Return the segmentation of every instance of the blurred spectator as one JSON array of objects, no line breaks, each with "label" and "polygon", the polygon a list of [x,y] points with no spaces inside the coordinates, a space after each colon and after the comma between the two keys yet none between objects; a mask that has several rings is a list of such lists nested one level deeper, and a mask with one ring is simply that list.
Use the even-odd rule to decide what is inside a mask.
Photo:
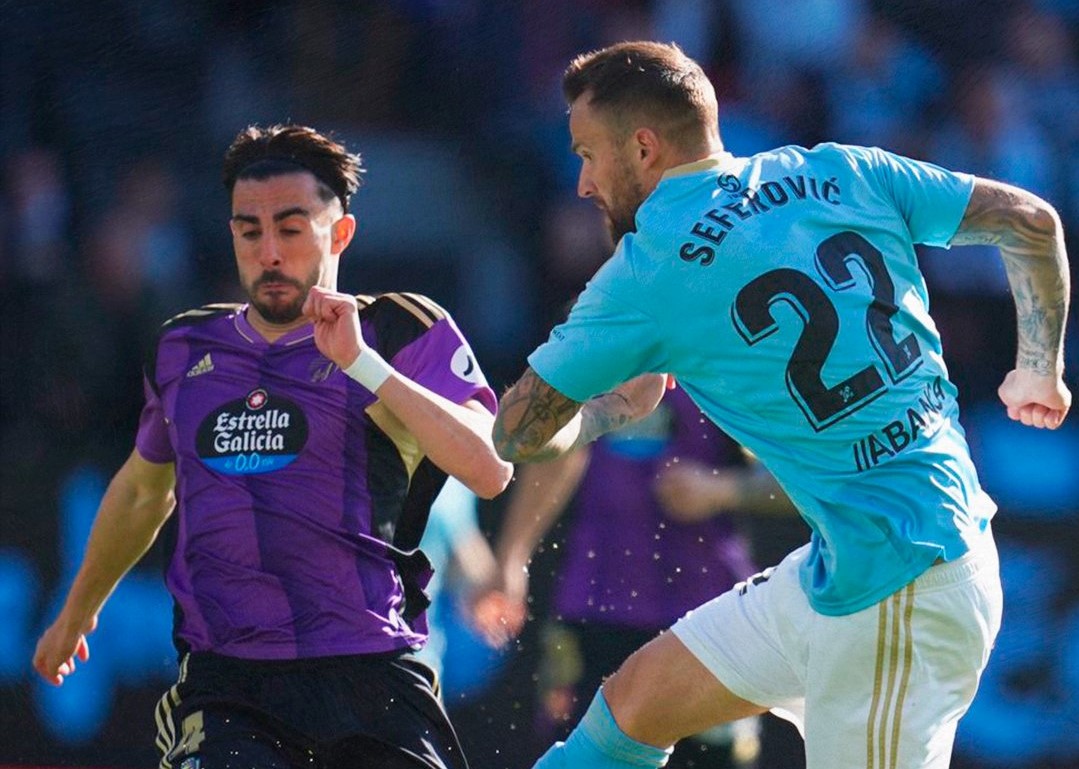
[{"label": "blurred spectator", "polygon": [[[953,84],[950,114],[930,141],[928,159],[944,166],[1011,183],[1029,190],[1055,204],[1060,202],[1054,187],[1052,147],[1043,131],[1004,85],[1004,74],[1001,70],[972,67],[960,74]],[[950,293],[1006,295],[1008,288],[1003,266],[993,246],[965,248],[951,253],[945,258],[926,261],[927,275],[931,286]]]},{"label": "blurred spectator", "polygon": [[138,161],[121,176],[115,201],[104,215],[91,240],[87,262],[90,279],[107,306],[119,314],[127,314],[151,297],[161,321],[191,303],[194,261],[189,227],[179,208],[179,182],[160,159],[151,157]]},{"label": "blurred spectator", "polygon": [[862,0],[789,0],[783,3],[742,2],[730,5],[743,42],[745,55],[742,63],[754,80],[764,71],[787,71],[795,69],[824,70],[834,65],[849,45],[863,7]]},{"label": "blurred spectator", "polygon": [[[477,512],[477,497],[455,478],[450,476],[432,506],[420,546],[431,562],[434,573],[425,590],[432,602],[427,611],[428,633],[427,643],[417,656],[435,670],[441,679],[446,661],[453,656],[447,645],[446,624],[451,619],[444,614],[451,607],[448,601],[440,599],[445,591],[451,601],[470,602],[473,592],[493,581],[496,565],[495,556],[478,525]],[[493,637],[490,642],[494,645],[504,642],[503,637]]]},{"label": "blurred spectator", "polygon": [[0,250],[0,273],[22,285],[39,285],[55,283],[69,267],[71,234],[71,198],[58,154],[52,149],[37,146],[14,155],[7,160],[5,197],[8,202],[5,213],[5,241]]},{"label": "blurred spectator", "polygon": [[1079,221],[1079,73],[1073,37],[1060,19],[1026,5],[1019,5],[1012,14],[1008,28],[1007,50],[1012,63],[1004,87],[1012,93],[1011,101],[1032,118],[1045,133],[1055,156],[1060,162],[1055,165],[1058,174],[1054,190],[1063,213],[1075,221]]},{"label": "blurred spectator", "polygon": [[919,153],[916,136],[922,127],[922,118],[931,99],[940,92],[944,82],[942,70],[930,55],[906,36],[899,27],[880,15],[866,13],[852,31],[854,37],[844,48],[844,56],[829,74],[826,87],[832,126],[831,134],[840,142],[882,147],[901,153]]}]

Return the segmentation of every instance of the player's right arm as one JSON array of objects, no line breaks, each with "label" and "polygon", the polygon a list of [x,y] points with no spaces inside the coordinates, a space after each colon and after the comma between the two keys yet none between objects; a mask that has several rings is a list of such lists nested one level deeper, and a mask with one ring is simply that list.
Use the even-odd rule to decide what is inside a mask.
[{"label": "player's right arm", "polygon": [[493,439],[498,454],[505,460],[516,463],[547,461],[578,450],[605,434],[644,418],[655,409],[671,381],[666,374],[643,373],[623,382],[610,391],[590,399],[582,404],[566,396],[548,384],[529,367],[517,382],[503,394],[494,424]]},{"label": "player's right arm", "polygon": [[500,588],[508,604],[505,622],[508,630],[513,636],[518,634],[525,618],[528,589],[528,566],[537,545],[562,514],[580,484],[590,459],[590,447],[587,446],[545,462],[522,464],[518,469],[516,478],[495,549]]},{"label": "player's right arm", "polygon": [[1005,267],[1016,307],[1018,330],[1017,366],[1006,377],[998,392],[1012,419],[1031,426],[1054,429],[1062,423],[1070,408],[1071,394],[1063,381],[1064,361],[1063,351],[1064,331],[1069,308],[1070,278],[1062,225],[1055,209],[1048,203],[1032,193],[1000,182],[978,178],[959,228],[951,241],[952,245],[984,244],[998,246]]},{"label": "player's right arm", "polygon": [[98,613],[122,577],[147,551],[174,507],[174,467],[173,463],[159,464],[148,462],[135,450],[112,479],[98,509],[82,563],[57,618],[38,641],[33,660],[34,669],[49,683],[58,685],[75,670],[75,657],[85,662],[90,654],[85,636],[96,628]]}]

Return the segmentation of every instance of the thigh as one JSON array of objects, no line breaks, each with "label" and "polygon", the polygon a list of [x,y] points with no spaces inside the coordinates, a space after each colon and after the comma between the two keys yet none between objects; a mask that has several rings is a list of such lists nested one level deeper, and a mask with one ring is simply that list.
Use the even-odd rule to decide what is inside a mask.
[{"label": "thigh", "polygon": [[326,741],[327,764],[332,767],[417,767],[431,769],[467,769],[467,764],[457,736],[435,691],[435,674],[430,668],[409,654],[373,664],[361,660],[347,661],[335,671],[334,679],[324,679],[327,704],[337,711],[338,726],[334,735]]},{"label": "thigh", "polygon": [[184,714],[180,720],[176,743],[162,751],[161,769],[214,769],[218,767],[242,767],[246,769],[292,769],[295,765],[316,766],[311,759],[313,754],[294,745],[273,726],[248,713],[231,711],[226,709],[202,709]]},{"label": "thigh", "polygon": [[160,769],[196,769],[240,765],[254,769],[287,769],[295,764],[308,764],[313,746],[296,731],[253,705],[239,674],[220,661],[187,655],[181,660],[179,681],[163,695],[154,713],[158,729],[156,745],[161,755]]},{"label": "thigh", "polygon": [[806,631],[815,615],[801,589],[798,571],[808,550],[808,545],[791,553],[779,565],[753,577],[687,614],[672,627],[672,632],[695,656],[711,676],[720,681],[725,689],[740,698],[793,722],[801,731],[808,660],[808,642]]},{"label": "thigh", "polygon": [[976,558],[935,567],[911,584],[875,606],[847,617],[817,617],[812,633],[811,673],[807,688],[805,729],[807,769],[947,769],[957,725],[973,699],[999,625],[1000,594],[993,553],[978,563]]},{"label": "thigh", "polygon": [[641,742],[659,747],[668,747],[683,738],[704,731],[714,725],[762,713],[767,708],[743,699],[733,693],[670,631],[654,639],[632,655],[604,685],[602,691],[617,724],[629,736]]}]

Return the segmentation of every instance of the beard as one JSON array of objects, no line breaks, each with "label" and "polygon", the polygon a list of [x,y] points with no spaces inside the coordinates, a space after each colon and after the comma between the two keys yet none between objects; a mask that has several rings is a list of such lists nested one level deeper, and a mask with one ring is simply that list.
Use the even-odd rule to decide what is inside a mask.
[{"label": "beard", "polygon": [[626,164],[621,166],[612,186],[611,200],[603,206],[607,222],[607,227],[616,246],[625,234],[636,231],[635,215],[647,195],[642,185],[634,176],[629,166]]},{"label": "beard", "polygon": [[[276,324],[286,324],[296,321],[302,314],[302,307],[310,290],[318,281],[318,268],[311,273],[306,282],[288,277],[276,270],[265,271],[252,283],[246,287],[250,302],[264,320]],[[290,299],[276,298],[265,301],[259,298],[259,288],[268,283],[289,285],[297,290],[296,296]]]}]

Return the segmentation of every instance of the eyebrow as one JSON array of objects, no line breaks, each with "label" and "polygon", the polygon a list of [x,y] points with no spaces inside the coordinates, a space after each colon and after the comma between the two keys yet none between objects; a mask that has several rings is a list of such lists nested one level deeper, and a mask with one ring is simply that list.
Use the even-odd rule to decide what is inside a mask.
[{"label": "eyebrow", "polygon": [[[306,209],[299,206],[295,206],[273,214],[272,219],[276,223],[292,216],[301,216],[310,219],[312,214]],[[246,214],[235,214],[230,219],[234,221],[249,223],[255,225],[260,223],[258,217]]]}]

